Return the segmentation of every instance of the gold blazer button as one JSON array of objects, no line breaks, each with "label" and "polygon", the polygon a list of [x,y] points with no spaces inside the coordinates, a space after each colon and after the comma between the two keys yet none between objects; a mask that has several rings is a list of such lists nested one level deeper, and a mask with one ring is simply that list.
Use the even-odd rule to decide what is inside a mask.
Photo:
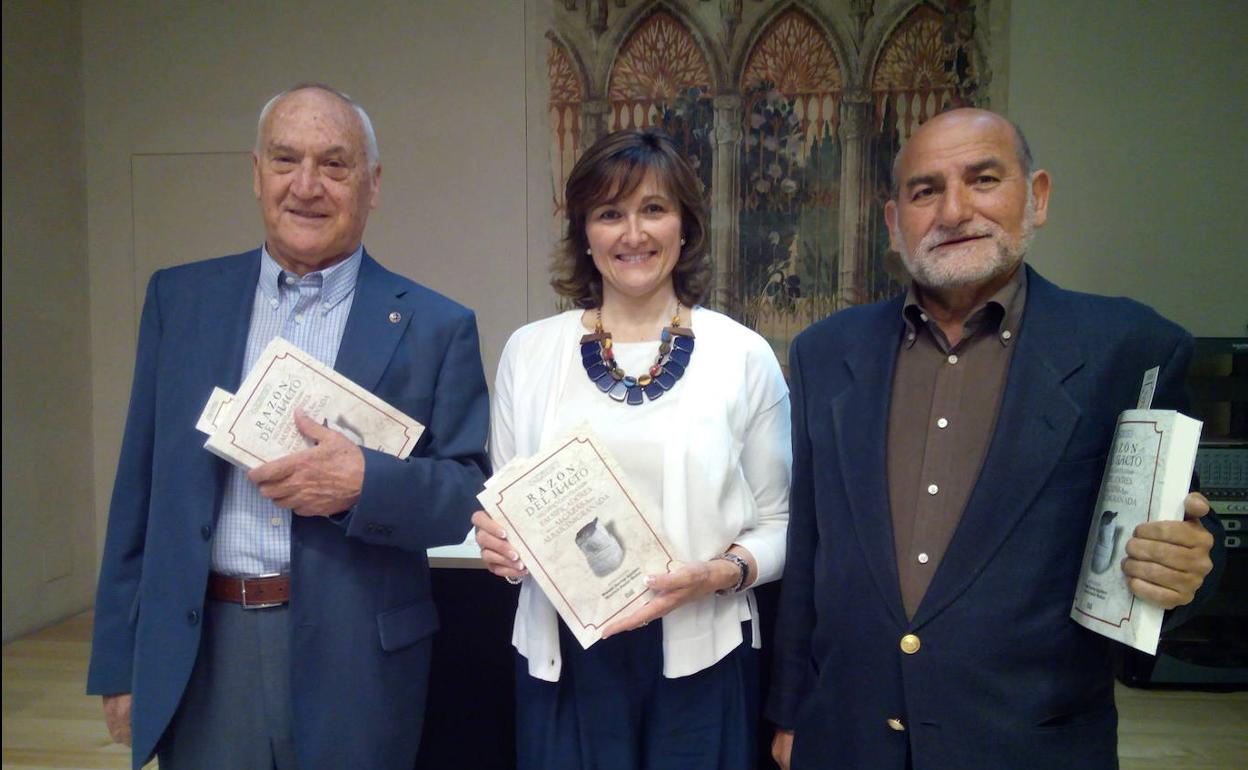
[{"label": "gold blazer button", "polygon": [[900,649],[906,654],[914,654],[920,649],[921,643],[918,636],[911,634],[907,634],[900,639]]}]

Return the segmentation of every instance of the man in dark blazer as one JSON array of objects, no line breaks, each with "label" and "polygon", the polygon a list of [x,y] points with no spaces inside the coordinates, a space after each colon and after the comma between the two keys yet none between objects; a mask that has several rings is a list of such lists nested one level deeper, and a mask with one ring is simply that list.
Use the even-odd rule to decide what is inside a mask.
[{"label": "man in dark blazer", "polygon": [[[885,212],[891,238],[914,280],[906,297],[840,312],[798,336],[791,350],[794,462],[788,553],[776,634],[776,666],[767,712],[779,728],[772,752],[783,768],[899,770],[1107,769],[1116,767],[1116,719],[1108,641],[1076,624],[1069,616],[1099,482],[1118,413],[1135,405],[1144,371],[1160,365],[1154,407],[1179,409],[1192,341],[1186,332],[1137,302],[1061,290],[1021,263],[1032,233],[1046,219],[1050,182],[1046,171],[1034,171],[1022,132],[994,113],[963,108],[933,117],[912,135],[894,164],[894,195]],[[1213,538],[1199,520],[1209,508],[1195,493],[1185,501],[1187,521],[1143,524],[1132,534],[1122,566],[1134,594],[1165,609],[1188,604],[1210,570]]]},{"label": "man in dark blazer", "polygon": [[[421,732],[432,636],[438,626],[424,549],[462,539],[485,475],[488,407],[474,315],[465,308],[378,265],[361,247],[366,218],[378,199],[381,169],[368,115],[348,97],[323,85],[296,87],[273,98],[260,116],[253,182],[265,222],[266,244],[256,251],[158,271],[149,283],[141,322],[133,388],[112,502],[98,593],[88,691],[102,696],[111,734],[132,746],[136,769],[158,752],[162,770],[186,768],[410,769]],[[309,448],[246,473],[207,452],[195,422],[215,385],[233,391],[265,344],[280,333],[425,426],[421,441],[406,461],[373,451],[298,414]]]}]

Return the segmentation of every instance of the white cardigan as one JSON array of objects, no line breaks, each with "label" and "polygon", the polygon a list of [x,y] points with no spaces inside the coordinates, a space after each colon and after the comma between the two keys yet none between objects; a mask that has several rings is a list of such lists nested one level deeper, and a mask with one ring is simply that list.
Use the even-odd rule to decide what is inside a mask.
[{"label": "white cardigan", "polygon": [[[664,398],[681,402],[675,421],[668,409],[662,425],[646,425],[647,407],[618,404],[603,394],[604,418],[626,408],[631,428],[661,432],[664,438],[661,527],[679,560],[706,560],[736,543],[750,551],[757,563],[756,585],[778,578],[784,565],[791,455],[788,389],[773,352],[763,337],[718,313],[699,307],[689,314],[697,345],[684,377]],[[580,359],[581,310],[573,310],[526,325],[512,334],[502,353],[493,394],[490,451],[496,469],[515,457],[533,455],[555,434],[560,395],[569,376],[585,377]],[[742,643],[741,622],[753,620],[752,647],[760,647],[757,612],[752,591],[723,597],[714,595],[676,609],[663,618],[664,676],[681,677],[709,667]],[[529,674],[540,679],[557,682],[561,671],[557,612],[534,581],[523,581],[513,631],[512,644],[527,658]]]}]

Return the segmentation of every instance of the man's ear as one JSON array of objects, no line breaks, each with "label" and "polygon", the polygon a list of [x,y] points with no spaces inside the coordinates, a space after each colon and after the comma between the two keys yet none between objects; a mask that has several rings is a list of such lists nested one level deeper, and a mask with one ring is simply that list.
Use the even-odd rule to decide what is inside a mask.
[{"label": "man's ear", "polygon": [[1042,169],[1033,172],[1030,182],[1034,205],[1034,219],[1033,223],[1035,227],[1041,227],[1047,220],[1047,207],[1051,190],[1051,178],[1047,171]]},{"label": "man's ear", "polygon": [[375,209],[380,201],[380,196],[382,168],[379,163],[370,173],[372,186],[371,188],[369,204],[370,209]]},{"label": "man's ear", "polygon": [[885,203],[884,212],[885,221],[889,231],[890,246],[892,250],[901,253],[901,240],[897,220],[898,215],[897,208],[897,204],[895,200],[890,199]]}]

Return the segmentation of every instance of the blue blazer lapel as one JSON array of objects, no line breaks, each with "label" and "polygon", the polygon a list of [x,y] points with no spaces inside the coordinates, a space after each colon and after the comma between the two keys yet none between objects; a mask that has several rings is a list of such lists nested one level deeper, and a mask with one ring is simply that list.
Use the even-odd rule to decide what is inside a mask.
[{"label": "blue blazer lapel", "polygon": [[897,574],[887,482],[886,439],[893,373],[903,324],[901,313],[903,297],[863,310],[876,315],[861,324],[862,334],[845,356],[844,365],[850,370],[851,386],[835,397],[832,403],[837,451],[840,456],[855,534],[878,589],[897,623],[905,624],[905,616]]},{"label": "blue blazer lapel", "polygon": [[1064,388],[1064,382],[1084,365],[1085,356],[1078,346],[1078,321],[1061,298],[1060,291],[1028,268],[1028,294],[1018,346],[1013,355],[994,434],[978,480],[949,547],[913,620],[916,628],[945,608],[970,585],[1031,505],[1059,461],[1079,419],[1080,409]]},{"label": "blue blazer lapel", "polygon": [[[247,340],[260,266],[259,249],[219,261],[219,269],[196,287],[196,297],[186,299],[199,305],[193,342],[188,339],[183,354],[187,387],[185,391],[200,396],[188,408],[196,417],[215,385],[234,393],[241,382]],[[197,449],[189,456],[194,459],[186,465],[181,481],[191,507],[194,500],[201,499],[208,511],[219,512],[228,463],[199,447],[205,438],[195,430],[193,417],[185,426]]]},{"label": "blue blazer lapel", "polygon": [[411,321],[414,309],[405,287],[365,252],[358,276],[353,303],[344,331],[334,369],[368,390],[373,390],[382,377],[407,326]]},{"label": "blue blazer lapel", "polygon": [[210,285],[203,287],[204,312],[199,316],[201,348],[193,353],[191,360],[199,362],[203,375],[198,379],[234,392],[242,381],[242,370],[260,266],[259,249],[222,262],[221,268]]}]

